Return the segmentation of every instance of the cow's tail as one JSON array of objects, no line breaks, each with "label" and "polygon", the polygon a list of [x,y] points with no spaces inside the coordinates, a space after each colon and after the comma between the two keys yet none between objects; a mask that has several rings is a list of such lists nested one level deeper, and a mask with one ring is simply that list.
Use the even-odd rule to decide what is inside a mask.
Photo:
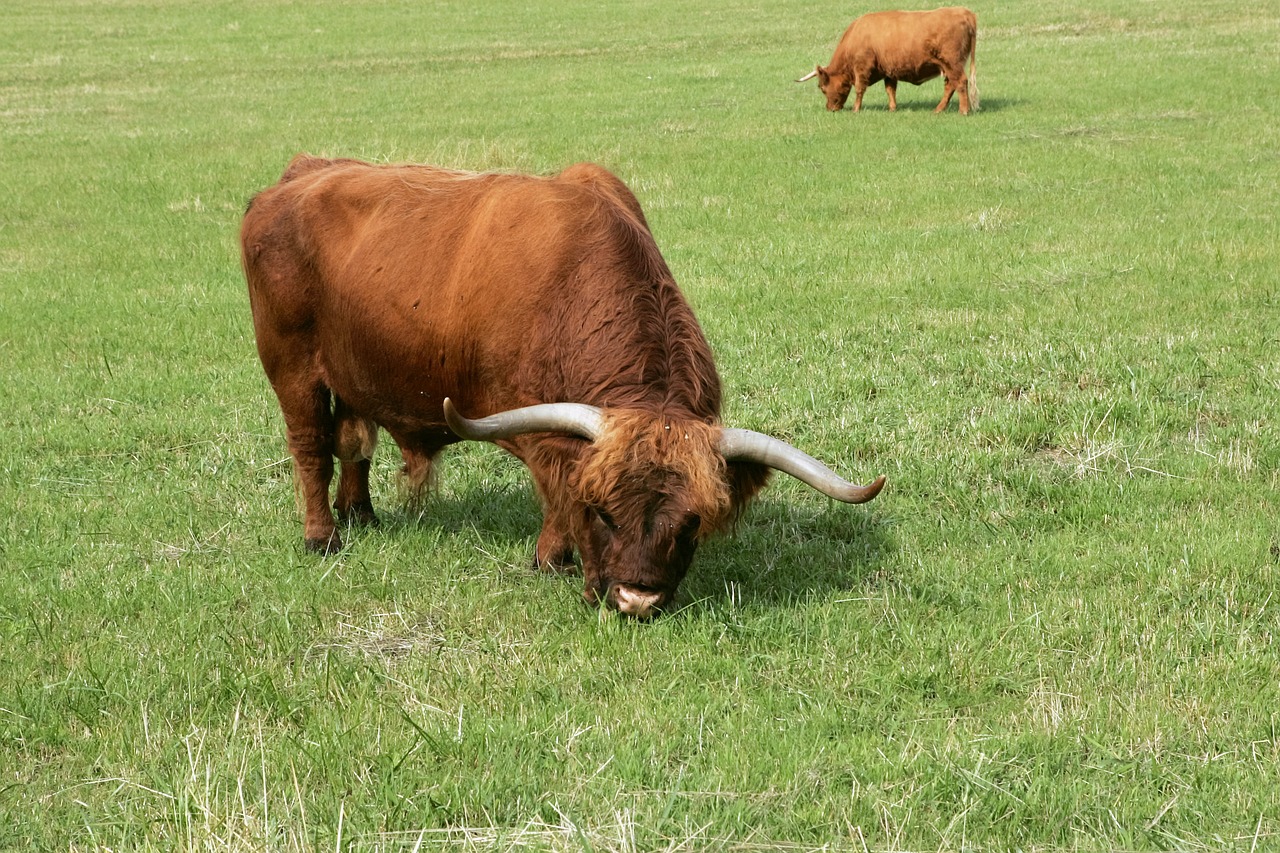
[{"label": "cow's tail", "polygon": [[976,16],[975,16],[971,38],[969,62],[970,68],[967,78],[967,88],[971,109],[976,112],[980,106],[980,97],[977,79],[976,62],[976,49],[977,37]]}]

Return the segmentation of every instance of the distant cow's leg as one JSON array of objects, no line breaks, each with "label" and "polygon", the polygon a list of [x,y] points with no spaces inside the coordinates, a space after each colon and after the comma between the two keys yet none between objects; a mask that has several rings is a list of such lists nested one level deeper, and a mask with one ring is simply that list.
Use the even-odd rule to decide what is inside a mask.
[{"label": "distant cow's leg", "polygon": [[896,97],[897,79],[886,78],[885,83],[885,88],[888,99],[889,107],[889,111],[896,111],[897,107]]},{"label": "distant cow's leg", "polygon": [[334,507],[340,519],[349,523],[376,525],[378,520],[374,511],[369,490],[369,474],[372,456],[377,442],[377,426],[370,420],[359,416],[335,395],[334,406],[335,431],[334,452],[340,462],[340,473]]},{"label": "distant cow's leg", "polygon": [[[956,89],[956,84],[954,79],[949,75],[945,77],[945,86],[943,95],[940,102],[933,112],[940,113],[946,109]],[[962,94],[962,106],[967,100],[967,94]],[[968,112],[966,107],[962,112]]]},{"label": "distant cow's leg", "polygon": [[961,115],[968,115],[970,111],[970,101],[968,89],[968,78],[963,74],[961,74],[956,87],[958,92],[959,100],[959,109]]},{"label": "distant cow's leg", "polygon": [[854,87],[855,99],[853,109],[854,112],[860,112],[864,95],[868,85],[866,81],[862,80],[856,80]]}]

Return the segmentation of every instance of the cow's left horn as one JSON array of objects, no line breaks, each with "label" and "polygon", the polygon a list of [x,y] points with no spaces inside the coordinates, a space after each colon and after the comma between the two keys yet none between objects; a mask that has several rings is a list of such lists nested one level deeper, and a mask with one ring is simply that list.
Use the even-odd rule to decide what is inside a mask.
[{"label": "cow's left horn", "polygon": [[602,414],[598,408],[584,404],[570,403],[541,404],[510,410],[473,420],[463,417],[456,409],[449,398],[444,398],[443,407],[446,421],[450,429],[461,438],[468,440],[495,441],[533,432],[563,432],[595,440],[602,431]]},{"label": "cow's left horn", "polygon": [[886,478],[882,475],[870,484],[864,486],[846,481],[821,462],[787,443],[761,433],[742,429],[724,428],[718,447],[725,460],[753,461],[786,473],[828,496],[847,503],[864,503],[876,497],[883,487]]},{"label": "cow's left horn", "polygon": [[818,70],[816,68],[803,77],[796,80],[795,82],[799,83],[804,82],[814,77],[818,74]]}]

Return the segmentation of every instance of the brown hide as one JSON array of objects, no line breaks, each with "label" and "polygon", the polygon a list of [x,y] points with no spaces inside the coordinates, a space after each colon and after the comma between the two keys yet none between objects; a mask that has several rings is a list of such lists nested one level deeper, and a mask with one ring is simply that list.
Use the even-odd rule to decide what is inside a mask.
[{"label": "brown hide", "polygon": [[665,605],[674,594],[700,538],[724,527],[765,481],[767,470],[754,462],[727,463],[716,451],[722,390],[708,343],[653,240],[637,199],[621,181],[598,165],[578,164],[553,177],[461,172],[429,166],[381,166],[298,155],[278,183],[253,198],[241,228],[242,251],[259,354],[282,409],[305,503],[305,539],[309,547],[328,552],[342,547],[328,503],[334,455],[342,465],[334,507],[342,520],[376,522],[368,487],[369,459],[379,426],[399,444],[410,477],[422,481],[440,449],[459,439],[446,427],[441,404],[447,396],[470,418],[541,403],[578,401],[606,410],[606,431],[596,442],[543,432],[498,442],[530,468],[545,512],[534,560],[543,567],[568,567],[576,549],[582,557],[587,600],[607,600],[614,584]]},{"label": "brown hide", "polygon": [[[963,7],[947,7],[925,12],[886,11],[866,14],[855,20],[844,33],[828,66],[816,68],[820,88],[826,97],[828,110],[841,110],[851,90],[855,96],[853,111],[860,111],[864,93],[869,86],[884,79],[890,110],[896,110],[896,88],[898,81],[918,85],[942,74],[945,81],[944,93],[934,112],[946,109],[954,92],[959,92],[959,110],[962,115],[978,107],[976,76],[976,51],[977,23],[975,13]],[[970,73],[965,72],[966,59],[970,64]]]}]

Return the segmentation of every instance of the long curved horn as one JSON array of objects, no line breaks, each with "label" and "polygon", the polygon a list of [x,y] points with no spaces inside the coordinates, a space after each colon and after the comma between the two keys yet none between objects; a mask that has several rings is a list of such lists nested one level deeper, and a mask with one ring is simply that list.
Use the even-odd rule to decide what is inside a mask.
[{"label": "long curved horn", "polygon": [[540,404],[501,412],[474,420],[465,418],[458,412],[449,398],[444,398],[443,407],[446,421],[450,429],[461,438],[468,440],[494,441],[534,432],[563,432],[594,440],[601,434],[603,418],[600,409],[585,404],[569,403]]},{"label": "long curved horn", "polygon": [[799,83],[804,82],[814,77],[818,74],[818,70],[815,67],[815,70],[810,72],[803,77],[796,80],[795,82]]},{"label": "long curved horn", "polygon": [[886,478],[882,475],[870,484],[865,486],[846,481],[821,462],[781,440],[751,430],[724,428],[718,447],[725,459],[757,462],[790,475],[828,496],[847,503],[864,503],[876,497],[883,487]]}]

